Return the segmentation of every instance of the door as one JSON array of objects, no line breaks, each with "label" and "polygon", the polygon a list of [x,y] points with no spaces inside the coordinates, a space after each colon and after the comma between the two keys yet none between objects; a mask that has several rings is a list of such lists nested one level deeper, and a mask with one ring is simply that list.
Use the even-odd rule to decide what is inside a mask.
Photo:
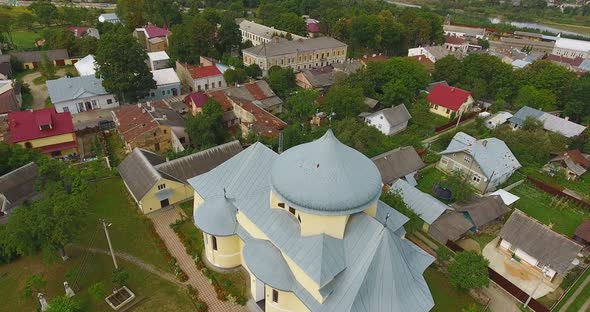
[{"label": "door", "polygon": [[165,199],[160,201],[161,205],[161,209],[162,208],[169,206],[169,199]]},{"label": "door", "polygon": [[91,103],[92,102],[85,102],[85,110],[88,111],[92,110],[93,109]]},{"label": "door", "polygon": [[265,285],[263,282],[256,278],[256,287],[255,302],[257,302],[265,299]]},{"label": "door", "polygon": [[65,66],[65,60],[56,60],[55,62],[57,66]]}]

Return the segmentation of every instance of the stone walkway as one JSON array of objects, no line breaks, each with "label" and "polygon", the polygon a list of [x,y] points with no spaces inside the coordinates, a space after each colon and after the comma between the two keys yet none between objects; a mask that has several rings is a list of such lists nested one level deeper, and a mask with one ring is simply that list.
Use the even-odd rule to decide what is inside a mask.
[{"label": "stone walkway", "polygon": [[[586,277],[586,278],[579,286],[572,295],[565,303],[560,309],[558,312],[563,312],[567,311],[567,310],[577,297],[587,286],[590,282],[590,275]],[[581,310],[582,311],[587,311],[590,306],[590,297],[584,304]]]},{"label": "stone walkway", "polygon": [[207,303],[210,312],[239,312],[248,311],[245,307],[230,304],[217,299],[213,286],[209,284],[207,278],[197,269],[192,257],[186,253],[185,248],[174,231],[169,226],[180,218],[180,208],[176,207],[166,208],[152,213],[147,216],[154,222],[155,229],[165,243],[172,256],[176,258],[180,267],[185,271],[189,278],[188,282],[199,291],[199,295],[200,299]]}]

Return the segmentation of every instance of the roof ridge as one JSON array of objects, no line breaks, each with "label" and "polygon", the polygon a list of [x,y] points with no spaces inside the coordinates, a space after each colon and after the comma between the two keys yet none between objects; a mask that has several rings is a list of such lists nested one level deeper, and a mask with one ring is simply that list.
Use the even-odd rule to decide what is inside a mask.
[{"label": "roof ridge", "polygon": [[151,164],[147,158],[144,153],[145,152],[151,153],[156,155],[158,155],[150,151],[146,150],[142,148],[136,148],[135,147],[134,152],[137,151],[139,154],[140,159],[144,162],[152,173],[161,178],[162,178],[162,176],[160,172]]}]

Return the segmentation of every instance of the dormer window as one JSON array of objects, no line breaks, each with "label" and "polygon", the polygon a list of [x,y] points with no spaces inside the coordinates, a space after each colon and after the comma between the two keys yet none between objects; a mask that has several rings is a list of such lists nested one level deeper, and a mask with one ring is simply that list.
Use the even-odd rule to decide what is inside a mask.
[{"label": "dormer window", "polygon": [[285,203],[278,203],[278,207],[281,208],[283,208],[284,210],[285,206]]},{"label": "dormer window", "polygon": [[30,149],[33,147],[31,142],[26,142],[25,144],[25,148]]},{"label": "dormer window", "polygon": [[296,211],[294,208],[290,207],[289,208],[289,212],[293,214],[294,216]]},{"label": "dormer window", "polygon": [[40,125],[40,130],[50,130],[52,128],[51,125]]}]

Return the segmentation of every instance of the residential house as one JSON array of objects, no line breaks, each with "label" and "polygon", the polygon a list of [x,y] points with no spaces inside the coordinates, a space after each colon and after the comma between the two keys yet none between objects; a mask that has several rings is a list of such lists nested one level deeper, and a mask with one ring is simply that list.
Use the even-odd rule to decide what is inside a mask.
[{"label": "residential house", "polygon": [[471,92],[463,90],[459,88],[449,86],[442,84],[437,84],[431,91],[426,98],[430,106],[430,112],[448,118],[453,119],[471,111],[474,100]]},{"label": "residential house", "polygon": [[168,46],[168,36],[171,34],[166,25],[165,24],[162,28],[152,24],[148,24],[140,28],[136,28],[133,34],[134,36],[146,51],[151,52],[165,51]]},{"label": "residential house", "polygon": [[118,23],[122,23],[116,13],[104,13],[99,15],[98,20],[101,23],[111,23],[115,24]]},{"label": "residential house", "polygon": [[463,58],[464,54],[459,51],[452,51],[443,46],[427,46],[425,47],[420,47],[412,48],[408,49],[408,57],[412,57],[421,56],[425,57],[433,63],[435,63],[439,60],[449,55],[453,55],[458,58]]},{"label": "residential house", "polygon": [[365,67],[361,61],[357,59],[347,59],[342,63],[336,63],[332,65],[331,65],[334,70],[338,72],[342,73],[348,76],[349,75],[353,73],[355,73]]},{"label": "residential house", "polygon": [[561,173],[569,180],[575,180],[579,177],[583,175],[586,171],[590,169],[590,155],[581,153],[578,149],[567,151],[551,159],[543,168],[543,170],[549,172],[549,174],[553,176],[557,173]]},{"label": "residential house", "polygon": [[[11,53],[10,56],[14,57],[20,61],[25,69],[34,69],[38,68],[40,64],[46,55],[48,60],[54,63],[54,65],[59,66],[72,65],[78,59],[74,58],[70,58],[66,49],[55,49],[57,50],[37,51],[19,52]],[[10,57],[7,59],[10,60]]]},{"label": "residential house", "polygon": [[428,228],[428,233],[437,241],[442,244],[445,244],[449,241],[455,242],[467,234],[473,228],[473,224],[461,213],[450,208],[435,220]]},{"label": "residential house", "polygon": [[441,160],[437,163],[437,167],[443,171],[449,173],[459,171],[464,174],[469,181],[472,187],[484,194],[490,191],[494,191],[500,185],[508,180],[508,179],[521,165],[505,143],[497,138],[490,138],[478,140],[462,132],[458,132],[453,138],[446,150],[441,152]]},{"label": "residential house", "polygon": [[485,121],[485,126],[490,129],[495,129],[500,126],[506,123],[513,116],[510,112],[500,111]]},{"label": "residential house", "polygon": [[296,74],[296,84],[302,88],[307,89],[314,89],[320,91],[325,91],[331,87],[335,83],[336,79],[338,73],[343,80],[347,75],[336,71],[330,66],[324,66],[324,67],[305,69],[301,71]]},{"label": "residential house", "polygon": [[486,36],[486,30],[483,28],[472,27],[452,25],[443,25],[443,31],[446,36],[450,36],[462,38],[469,38],[484,39]]},{"label": "residential house", "polygon": [[509,119],[511,127],[515,130],[522,128],[527,118],[532,118],[541,122],[545,130],[558,133],[568,138],[572,138],[581,134],[586,130],[585,126],[569,121],[569,118],[561,118],[552,114],[548,113],[526,106],[524,106]]},{"label": "residential house", "polygon": [[215,64],[203,66],[203,65],[196,66],[185,63],[181,63],[177,61],[176,64],[176,71],[183,85],[187,87],[191,91],[203,91],[219,89],[227,87],[227,83],[224,79],[223,74]]},{"label": "residential house", "polygon": [[[212,99],[221,106],[223,111],[222,120],[223,126],[229,129],[234,129],[240,124],[240,120],[234,112],[234,108],[235,102],[222,90],[216,90],[214,91],[210,91],[206,93],[208,98]],[[198,108],[194,106],[193,113],[198,112]]]},{"label": "residential house", "polygon": [[499,234],[499,240],[497,246],[501,250],[509,254],[512,258],[529,265],[543,273],[546,278],[551,281],[559,274],[564,275],[578,262],[577,255],[581,250],[582,246],[570,239],[554,231],[549,227],[528,216],[519,210],[515,210],[503,227]]},{"label": "residential house", "polygon": [[496,195],[491,196],[479,197],[465,204],[454,204],[453,207],[457,211],[462,212],[473,225],[473,229],[478,231],[487,226],[493,223],[504,216],[506,214],[512,210],[503,202],[502,196]]},{"label": "residential house", "polygon": [[445,42],[444,44],[445,48],[451,51],[459,51],[463,53],[467,53],[468,52],[469,44],[466,40],[460,37],[453,36],[447,35],[445,38]]},{"label": "residential house", "polygon": [[22,98],[19,84],[17,84],[15,80],[0,80],[0,116],[6,115],[9,111],[16,111],[20,110],[22,103]]},{"label": "residential house", "polygon": [[66,28],[73,33],[76,38],[81,38],[86,36],[91,37],[98,39],[101,37],[97,28],[81,26],[70,26]]},{"label": "residential house", "polygon": [[364,67],[366,67],[371,63],[378,63],[385,62],[388,58],[387,56],[380,53],[378,54],[373,54],[369,56],[364,56],[360,59],[359,60]]},{"label": "residential house", "polygon": [[133,105],[125,105],[111,112],[119,134],[125,144],[126,153],[130,153],[134,148],[140,148],[155,152],[164,153],[170,151],[178,152],[184,150],[184,146],[189,143],[189,139],[185,129],[185,120],[163,101],[158,101],[154,102],[140,103]]},{"label": "residential house", "polygon": [[156,211],[162,208],[182,202],[193,198],[194,191],[187,181],[191,177],[205,173],[242,151],[239,141],[234,141],[169,161],[164,157],[147,150],[139,148],[134,148],[131,154],[119,165],[117,169],[127,189],[137,204],[141,212],[145,214]]},{"label": "residential house", "polygon": [[429,227],[444,213],[451,208],[429,194],[423,192],[402,179],[399,179],[391,184],[390,192],[399,195],[407,206],[417,214],[419,215],[424,222],[423,228],[425,231],[429,231]]},{"label": "residential house", "polygon": [[97,64],[93,55],[89,55],[77,61],[74,65],[79,74],[79,76],[94,76],[96,73],[96,69],[98,68]]},{"label": "residential house", "polygon": [[256,81],[229,87],[222,90],[226,95],[230,97],[242,100],[250,101],[254,103],[258,106],[274,114],[282,112],[282,107],[283,101],[274,92],[265,80],[256,80]]},{"label": "residential house", "polygon": [[242,42],[250,41],[254,47],[256,46],[271,42],[275,37],[281,37],[285,38],[290,36],[292,40],[303,40],[307,38],[298,35],[289,33],[285,31],[280,30],[250,21],[243,19],[239,24],[239,26],[242,38]]},{"label": "residential house", "polygon": [[233,112],[238,119],[240,124],[240,127],[243,137],[247,137],[250,133],[254,133],[256,136],[260,136],[277,138],[281,130],[285,129],[289,125],[257,104],[258,101],[249,101],[236,98],[231,99],[233,106]]},{"label": "residential house", "polygon": [[32,162],[0,176],[0,224],[6,223],[8,215],[16,208],[27,201],[34,200],[39,195],[36,189],[36,184],[39,172],[38,171],[38,166],[33,162]]},{"label": "residential house", "polygon": [[147,53],[148,57],[148,64],[150,69],[153,70],[157,70],[167,68],[171,67],[170,66],[170,58],[166,52],[164,51],[160,51],[156,52],[149,52]]},{"label": "residential house", "polygon": [[368,108],[368,113],[372,113],[377,111],[380,106],[380,102],[376,99],[365,97],[364,102],[364,103]]},{"label": "residential house", "polygon": [[408,122],[411,118],[411,116],[403,103],[394,107],[386,108],[370,114],[364,117],[365,122],[370,125],[376,128],[381,132],[386,135],[393,135],[402,131],[406,129]]},{"label": "residential house", "polygon": [[320,23],[318,20],[314,19],[307,17],[309,18],[305,18],[306,23],[306,27],[308,35],[308,37],[312,38],[316,37],[321,36],[321,30]]},{"label": "residential house", "polygon": [[590,245],[590,220],[585,220],[576,228],[573,239],[578,243],[587,247],[588,246]]},{"label": "residential house", "polygon": [[195,92],[193,91],[186,96],[183,101],[190,110],[194,116],[199,114],[202,113],[204,105],[209,101],[209,96],[205,93],[201,91]]},{"label": "residential house", "polygon": [[9,142],[12,144],[17,144],[27,149],[36,148],[42,153],[50,156],[56,158],[78,155],[78,150],[76,137],[71,115],[68,111],[59,113],[53,108],[45,108],[37,110],[28,110],[8,113],[9,134]]},{"label": "residential house", "polygon": [[11,56],[10,55],[6,55],[0,54],[0,80],[6,80],[12,77],[12,70],[11,61],[10,63]]},{"label": "residential house", "polygon": [[279,155],[261,143],[256,143],[210,171],[188,180],[195,191],[195,224],[203,233],[205,256],[213,266],[225,269],[243,266],[249,274],[251,299],[269,311],[351,311],[356,310],[379,312],[416,311],[429,311],[435,305],[422,273],[435,259],[406,239],[403,225],[409,219],[379,200],[382,188],[378,170],[368,158],[337,140],[330,130],[323,137],[313,142],[294,147]]},{"label": "residential house", "polygon": [[400,147],[379,155],[372,158],[372,160],[377,167],[381,175],[383,184],[389,185],[396,180],[402,178],[406,179],[410,185],[415,186],[415,182],[414,177],[417,171],[424,167],[425,165],[421,158],[413,147],[409,146],[407,147]]},{"label": "residential house", "polygon": [[426,70],[429,74],[432,74],[434,72],[435,66],[434,62],[429,58],[424,55],[415,55],[409,57],[412,58],[416,60],[422,65],[423,65]]},{"label": "residential house", "polygon": [[573,59],[579,57],[583,59],[590,59],[590,41],[580,40],[559,37],[555,40],[555,44],[551,54],[571,58]]},{"label": "residential house", "polygon": [[90,76],[69,77],[65,77],[54,80],[49,80],[46,82],[48,90],[48,94],[53,105],[58,112],[68,112],[75,114],[86,111],[101,109],[111,109],[119,106],[119,102],[116,100],[115,96],[107,92],[102,85],[102,79],[89,75]]},{"label": "residential house", "polygon": [[179,78],[173,68],[166,68],[162,69],[156,70],[151,71],[153,78],[156,83],[156,88],[149,91],[149,95],[144,98],[144,101],[154,101],[161,100],[166,98],[173,97],[180,95],[181,87],[181,83]]},{"label": "residential house", "polygon": [[346,62],[347,44],[330,37],[319,37],[304,40],[302,39],[290,41],[286,40],[278,40],[242,50],[243,54],[243,60],[245,65],[257,64],[262,70],[264,76],[268,75],[268,70],[273,66],[279,66],[285,68],[290,68],[296,71]]}]

